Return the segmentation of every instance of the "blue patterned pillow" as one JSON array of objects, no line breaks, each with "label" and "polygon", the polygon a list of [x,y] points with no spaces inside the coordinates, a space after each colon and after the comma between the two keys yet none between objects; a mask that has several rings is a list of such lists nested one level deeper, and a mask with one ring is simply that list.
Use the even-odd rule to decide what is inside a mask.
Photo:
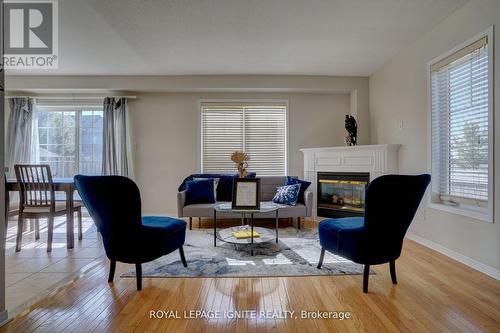
[{"label": "blue patterned pillow", "polygon": [[298,199],[298,195],[300,190],[301,185],[299,184],[295,184],[293,185],[287,185],[279,187],[277,187],[277,191],[272,201],[275,203],[283,204],[288,205],[292,205],[292,206],[296,205]]},{"label": "blue patterned pillow", "polygon": [[287,176],[286,178],[285,185],[287,185],[300,184],[301,186],[298,197],[298,203],[305,203],[304,193],[311,184],[312,183],[304,180],[301,180],[293,177]]}]

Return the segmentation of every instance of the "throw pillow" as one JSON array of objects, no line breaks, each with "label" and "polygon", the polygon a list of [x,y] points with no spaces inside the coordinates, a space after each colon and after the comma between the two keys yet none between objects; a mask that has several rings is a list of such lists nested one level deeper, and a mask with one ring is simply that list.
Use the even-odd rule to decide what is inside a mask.
[{"label": "throw pillow", "polygon": [[300,184],[300,189],[298,197],[298,203],[305,203],[304,193],[311,184],[311,182],[306,181],[298,179],[293,177],[287,176],[285,181],[285,185],[289,185]]},{"label": "throw pillow", "polygon": [[192,180],[200,180],[209,179],[213,179],[214,185],[214,198],[216,202],[217,200],[217,189],[219,182],[220,178],[200,178],[196,177]]},{"label": "throw pillow", "polygon": [[[239,176],[235,174],[205,174],[199,173],[201,174],[192,174],[184,179],[181,185],[179,186],[178,191],[181,192],[186,190],[187,182],[196,178],[219,178],[219,182],[217,188],[217,201],[232,201],[232,189],[234,177],[235,178]],[[256,178],[256,172],[249,172],[246,178]]]},{"label": "throw pillow", "polygon": [[214,181],[212,177],[207,179],[197,180],[191,180],[186,183],[186,205],[192,204],[205,203],[215,203],[214,190]]},{"label": "throw pillow", "polygon": [[277,191],[272,201],[275,203],[277,203],[294,206],[297,202],[301,184],[295,184],[293,185],[287,185],[279,187],[277,187]]}]

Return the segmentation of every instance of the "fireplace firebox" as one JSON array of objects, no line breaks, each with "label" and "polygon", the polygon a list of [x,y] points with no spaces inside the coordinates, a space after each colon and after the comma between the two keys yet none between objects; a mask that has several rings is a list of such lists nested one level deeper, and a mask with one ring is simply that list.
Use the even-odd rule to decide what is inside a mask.
[{"label": "fireplace firebox", "polygon": [[317,191],[318,195],[317,202],[317,215],[323,217],[332,217],[334,218],[343,217],[364,216],[365,194],[366,188],[368,185],[370,176],[369,173],[321,172],[317,173]]}]

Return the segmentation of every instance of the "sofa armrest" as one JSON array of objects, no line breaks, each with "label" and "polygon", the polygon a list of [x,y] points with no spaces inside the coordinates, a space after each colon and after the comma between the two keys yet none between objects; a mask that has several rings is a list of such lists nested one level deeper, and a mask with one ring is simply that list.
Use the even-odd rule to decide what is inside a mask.
[{"label": "sofa armrest", "polygon": [[310,217],[312,216],[313,202],[313,192],[310,191],[306,191],[304,194],[304,201],[306,208],[306,217]]},{"label": "sofa armrest", "polygon": [[183,217],[183,209],[185,205],[186,199],[186,191],[182,191],[177,193],[177,201],[178,217]]}]

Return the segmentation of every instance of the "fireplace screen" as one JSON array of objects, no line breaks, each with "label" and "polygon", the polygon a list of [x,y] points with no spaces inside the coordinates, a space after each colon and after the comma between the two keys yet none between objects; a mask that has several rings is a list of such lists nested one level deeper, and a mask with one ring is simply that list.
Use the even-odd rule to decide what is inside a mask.
[{"label": "fireplace screen", "polygon": [[318,173],[318,215],[330,217],[360,216],[364,215],[365,193],[369,180],[369,174],[365,173]]}]

